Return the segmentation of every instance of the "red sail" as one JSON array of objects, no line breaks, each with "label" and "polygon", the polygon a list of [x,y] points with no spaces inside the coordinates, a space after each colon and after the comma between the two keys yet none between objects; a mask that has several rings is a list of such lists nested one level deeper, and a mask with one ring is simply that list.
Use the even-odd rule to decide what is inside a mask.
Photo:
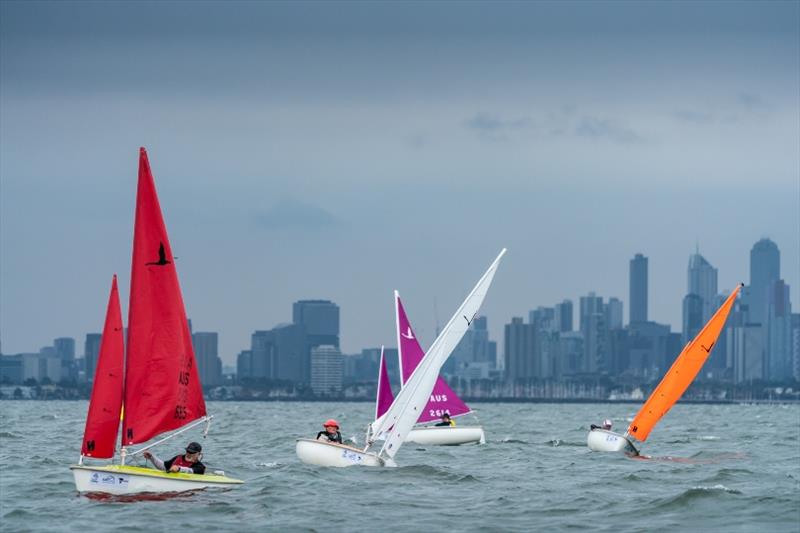
[{"label": "red sail", "polygon": [[173,255],[161,211],[146,151],[141,147],[140,154],[129,307],[124,414],[122,443],[126,445],[144,442],[161,433],[178,428],[206,414],[206,410]]},{"label": "red sail", "polygon": [[83,456],[99,458],[110,458],[114,456],[115,443],[119,427],[123,393],[123,367],[124,350],[123,329],[116,274],[113,278],[107,309],[101,344],[96,368],[81,452]]}]

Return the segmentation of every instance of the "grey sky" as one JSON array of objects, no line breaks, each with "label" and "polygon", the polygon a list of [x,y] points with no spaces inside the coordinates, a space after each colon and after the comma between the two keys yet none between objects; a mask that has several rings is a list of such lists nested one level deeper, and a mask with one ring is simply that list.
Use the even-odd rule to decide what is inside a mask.
[{"label": "grey sky", "polygon": [[137,3],[3,2],[0,6],[0,335],[4,353],[36,350],[56,336],[77,336],[101,329],[111,273],[118,272],[125,307],[129,270],[138,146],[148,147],[189,313],[197,330],[218,330],[224,362],[249,345],[249,333],[291,320],[291,302],[301,298],[331,298],[342,306],[342,340],[345,351],[394,342],[392,289],[399,289],[418,334],[429,344],[434,334],[434,297],[443,323],[502,246],[510,248],[484,308],[494,337],[502,341],[502,324],[537,307],[590,292],[622,298],[628,313],[627,262],[638,251],[650,257],[650,315],[679,329],[688,258],[698,241],[703,255],[719,269],[721,290],[748,279],[750,246],[767,235],[781,247],[783,276],[791,286],[795,309],[800,308],[800,5],[796,2],[544,3]]}]

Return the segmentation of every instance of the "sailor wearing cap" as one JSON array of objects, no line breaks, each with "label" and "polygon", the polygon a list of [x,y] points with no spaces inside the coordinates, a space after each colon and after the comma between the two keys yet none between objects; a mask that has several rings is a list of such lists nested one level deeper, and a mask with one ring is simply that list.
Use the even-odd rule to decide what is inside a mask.
[{"label": "sailor wearing cap", "polygon": [[323,424],[324,430],[319,432],[317,435],[316,440],[320,440],[327,442],[342,444],[343,440],[339,429],[339,425],[337,421],[333,419],[329,419]]},{"label": "sailor wearing cap", "polygon": [[185,449],[186,454],[178,455],[166,461],[163,461],[149,451],[145,451],[143,454],[146,459],[150,460],[157,469],[169,472],[178,472],[192,474],[204,474],[206,467],[200,460],[202,457],[202,446],[196,442],[190,442]]},{"label": "sailor wearing cap", "polygon": [[611,420],[610,419],[606,419],[601,423],[603,424],[599,426],[592,424],[590,427],[591,430],[600,429],[608,431],[610,431],[613,425]]}]

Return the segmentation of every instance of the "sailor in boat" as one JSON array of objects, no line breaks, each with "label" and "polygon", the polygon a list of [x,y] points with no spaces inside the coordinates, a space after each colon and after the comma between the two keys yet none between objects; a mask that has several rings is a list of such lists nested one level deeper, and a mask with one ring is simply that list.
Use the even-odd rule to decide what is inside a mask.
[{"label": "sailor in boat", "polygon": [[598,426],[594,424],[590,424],[590,430],[602,429],[603,430],[610,431],[612,427],[612,421],[609,419],[605,419],[602,424],[603,425]]},{"label": "sailor in boat", "polygon": [[196,442],[190,442],[185,449],[186,453],[182,455],[178,455],[166,461],[163,461],[149,451],[145,451],[143,455],[146,459],[150,460],[157,469],[163,471],[176,473],[178,472],[192,474],[204,474],[206,469],[205,465],[200,461],[202,454],[202,448],[200,444]]},{"label": "sailor in boat", "polygon": [[434,425],[437,427],[455,427],[456,424],[454,420],[452,420],[449,414],[445,412],[441,417],[442,421]]},{"label": "sailor in boat", "polygon": [[323,425],[325,429],[317,434],[316,440],[321,440],[326,442],[342,444],[343,442],[342,436],[339,430],[339,425],[337,421],[333,419],[328,419]]}]

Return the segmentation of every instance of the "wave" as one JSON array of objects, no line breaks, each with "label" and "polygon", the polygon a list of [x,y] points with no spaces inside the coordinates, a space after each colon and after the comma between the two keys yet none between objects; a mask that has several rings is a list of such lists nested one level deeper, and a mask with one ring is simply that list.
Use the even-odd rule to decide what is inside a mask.
[{"label": "wave", "polygon": [[655,502],[655,507],[661,509],[671,509],[684,507],[693,502],[707,499],[724,498],[742,495],[741,491],[727,487],[721,484],[717,484],[712,486],[695,486],[674,497],[660,500]]},{"label": "wave", "polygon": [[586,447],[586,442],[573,442],[565,441],[558,439],[552,439],[543,443],[555,447],[563,446],[570,447]]},{"label": "wave", "polygon": [[502,439],[498,442],[502,444],[529,444],[529,442],[524,440],[507,437]]},{"label": "wave", "polygon": [[0,432],[0,438],[5,439],[21,439],[24,437],[11,432]]}]

